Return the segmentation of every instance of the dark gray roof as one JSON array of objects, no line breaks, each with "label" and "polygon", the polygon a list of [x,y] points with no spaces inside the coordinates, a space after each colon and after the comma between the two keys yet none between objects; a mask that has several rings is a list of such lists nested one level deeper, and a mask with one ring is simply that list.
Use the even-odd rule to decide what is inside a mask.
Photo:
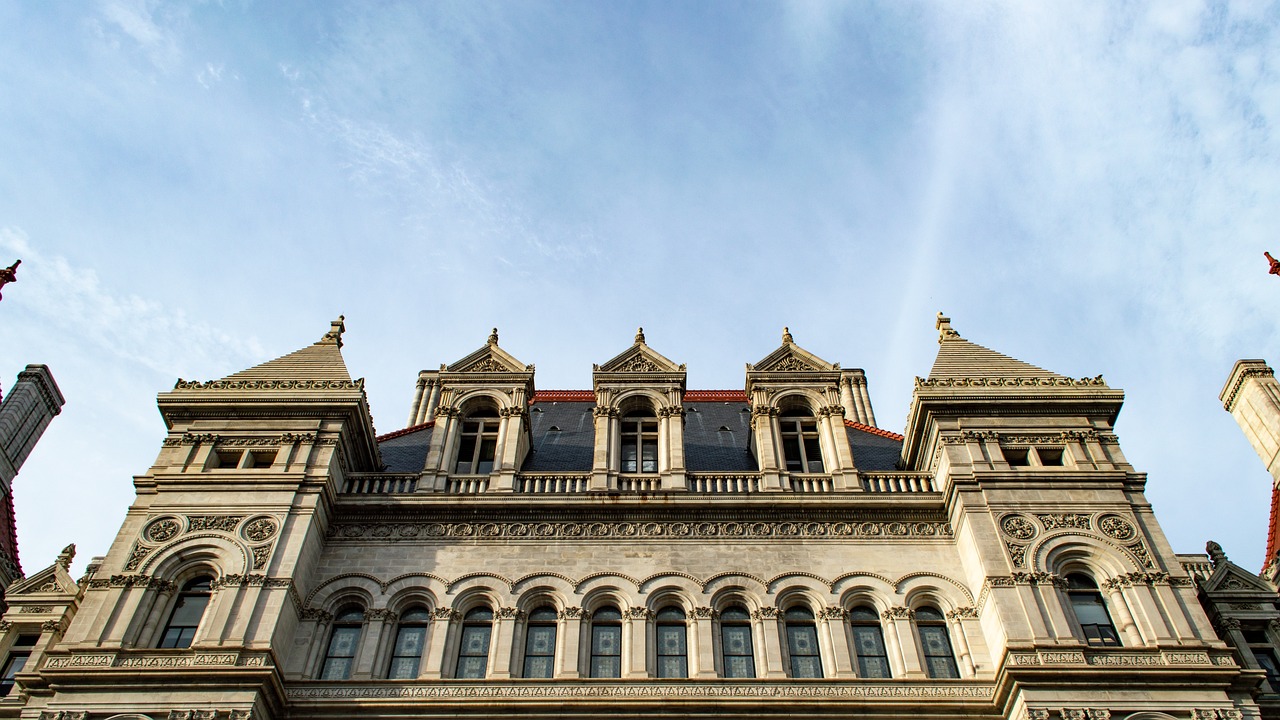
[{"label": "dark gray roof", "polygon": [[427,427],[400,436],[381,441],[379,446],[383,462],[388,472],[399,472],[406,473],[419,472],[424,468],[433,428]]},{"label": "dark gray roof", "polygon": [[861,471],[890,471],[895,469],[901,454],[902,440],[887,438],[877,434],[846,426],[847,433],[857,469]]},{"label": "dark gray roof", "polygon": [[753,472],[759,468],[749,449],[750,425],[751,416],[746,404],[739,402],[693,402],[685,404],[685,437],[686,469],[692,471]]},{"label": "dark gray roof", "polygon": [[521,469],[526,472],[556,472],[591,471],[594,449],[594,427],[593,414],[594,402],[537,402],[530,409],[533,448]]}]

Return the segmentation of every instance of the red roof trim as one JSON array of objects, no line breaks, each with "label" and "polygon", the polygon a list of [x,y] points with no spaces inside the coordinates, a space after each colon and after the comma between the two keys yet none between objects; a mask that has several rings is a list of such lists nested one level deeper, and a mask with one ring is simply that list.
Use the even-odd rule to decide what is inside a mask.
[{"label": "red roof trim", "polygon": [[736,402],[747,403],[746,392],[739,390],[690,390],[685,392],[683,402]]},{"label": "red roof trim", "polygon": [[589,390],[544,390],[535,392],[532,402],[595,402],[596,397],[593,391]]},{"label": "red roof trim", "polygon": [[1266,554],[1264,558],[1263,571],[1271,563],[1277,550],[1278,530],[1278,526],[1280,526],[1280,489],[1273,488],[1269,525],[1267,539]]},{"label": "red roof trim", "polygon": [[887,430],[853,421],[845,420],[846,427],[852,428],[860,431],[898,441],[904,441],[904,436]]},{"label": "red roof trim", "polygon": [[374,439],[379,443],[406,435],[426,428],[433,427],[434,420],[388,433],[384,435],[378,436]]}]

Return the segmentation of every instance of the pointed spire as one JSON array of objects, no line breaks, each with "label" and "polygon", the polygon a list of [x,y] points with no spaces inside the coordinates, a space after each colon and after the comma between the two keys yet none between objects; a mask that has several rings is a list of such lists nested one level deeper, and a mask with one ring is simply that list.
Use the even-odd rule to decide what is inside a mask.
[{"label": "pointed spire", "polygon": [[939,344],[949,339],[962,339],[958,332],[950,325],[951,319],[945,316],[940,310],[937,315],[937,320],[935,326],[939,331]]},{"label": "pointed spire", "polygon": [[487,340],[487,344],[490,346],[494,346],[498,345],[498,330],[495,326],[492,331]]},{"label": "pointed spire", "polygon": [[345,332],[344,317],[342,314],[337,319],[331,322],[331,328],[321,339],[318,343],[327,344],[336,344],[340,349],[343,344],[341,335]]},{"label": "pointed spire", "polygon": [[634,341],[635,344],[645,344],[646,342],[643,327],[639,327],[635,336]]},{"label": "pointed spire", "polygon": [[784,326],[783,332],[782,339],[783,344],[794,344],[794,340],[793,337],[789,331],[789,327]]}]

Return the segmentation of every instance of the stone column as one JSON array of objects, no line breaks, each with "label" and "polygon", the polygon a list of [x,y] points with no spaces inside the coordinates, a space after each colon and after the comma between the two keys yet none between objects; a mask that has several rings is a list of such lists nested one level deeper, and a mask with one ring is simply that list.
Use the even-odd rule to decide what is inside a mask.
[{"label": "stone column", "polygon": [[558,613],[560,622],[557,634],[557,668],[553,675],[557,678],[580,678],[579,662],[582,624],[584,613],[580,607],[566,607]]},{"label": "stone column", "polygon": [[365,622],[362,631],[351,678],[355,680],[370,679],[374,676],[374,667],[388,621],[394,617],[387,609],[369,609],[364,612]]},{"label": "stone column", "polygon": [[670,490],[688,490],[686,475],[684,443],[684,432],[683,423],[685,411],[682,405],[677,404],[670,407],[668,411],[667,433],[666,434],[669,459]]},{"label": "stone column", "polygon": [[428,380],[429,392],[428,399],[420,414],[419,424],[431,421],[435,419],[440,400],[441,390],[440,381],[436,379]]},{"label": "stone column", "polygon": [[1113,620],[1119,624],[1119,628],[1124,638],[1124,645],[1130,647],[1141,647],[1144,643],[1141,635],[1131,614],[1123,591],[1124,581],[1118,578],[1114,578],[1102,581],[1101,585],[1109,594],[1110,602],[1107,609],[1113,616]]},{"label": "stone column", "polygon": [[713,622],[716,614],[713,608],[703,606],[694,608],[689,614],[691,635],[689,643],[690,659],[697,661],[691,663],[690,672],[691,677],[704,678],[716,678],[714,651],[714,626]]},{"label": "stone column", "polygon": [[422,407],[424,391],[426,386],[426,379],[420,375],[416,384],[414,397],[406,427],[411,427],[416,425],[422,412]]},{"label": "stone column", "polygon": [[884,612],[883,617],[889,621],[889,631],[885,636],[892,634],[901,653],[903,669],[903,676],[907,678],[926,678],[918,645],[915,638],[914,628],[912,623],[913,613],[908,607],[894,607]]},{"label": "stone column", "polygon": [[865,423],[864,417],[859,411],[858,405],[855,401],[852,385],[852,379],[848,376],[842,376],[839,381],[841,404],[845,410],[846,417],[860,423]]},{"label": "stone column", "polygon": [[446,660],[446,645],[451,624],[461,619],[461,615],[450,608],[436,608],[433,612],[433,621],[429,628],[430,635],[428,641],[423,663],[421,667],[419,677],[426,679],[437,679],[443,677],[443,667]]},{"label": "stone column", "polygon": [[624,636],[622,677],[639,678],[648,677],[646,656],[648,621],[653,615],[647,607],[633,607],[628,609],[624,619]]},{"label": "stone column", "polygon": [[875,427],[876,425],[873,409],[865,378],[860,378],[861,382],[857,383],[857,390],[862,403],[863,416],[866,418],[865,424]]},{"label": "stone column", "polygon": [[832,669],[831,677],[841,678],[854,677],[853,661],[845,621],[847,614],[843,607],[832,606],[824,609],[819,613],[819,625],[822,630],[823,641],[829,646]]},{"label": "stone column", "polygon": [[506,607],[499,608],[495,615],[493,629],[494,635],[491,646],[491,653],[487,677],[491,679],[506,679],[511,677],[512,654],[515,625],[522,612],[515,608]]},{"label": "stone column", "polygon": [[610,434],[612,408],[598,405],[593,410],[595,436],[592,469],[592,476],[589,483],[590,489],[599,491],[607,489],[612,447],[612,438]]},{"label": "stone column", "polygon": [[971,607],[961,607],[946,614],[951,621],[951,634],[958,663],[962,677],[971,678],[977,673],[968,641],[964,623],[965,618],[977,619],[977,614],[975,609]]},{"label": "stone column", "polygon": [[315,609],[303,611],[303,622],[309,620],[313,621],[313,628],[311,636],[311,645],[308,652],[305,666],[300,674],[318,679],[322,670],[321,664],[329,642],[329,628],[334,616],[326,611]]},{"label": "stone column", "polygon": [[764,659],[763,672],[759,677],[770,678],[787,677],[781,647],[781,628],[779,622],[779,610],[775,607],[764,607],[759,610],[753,611],[751,615],[755,622],[756,633],[761,641]]}]

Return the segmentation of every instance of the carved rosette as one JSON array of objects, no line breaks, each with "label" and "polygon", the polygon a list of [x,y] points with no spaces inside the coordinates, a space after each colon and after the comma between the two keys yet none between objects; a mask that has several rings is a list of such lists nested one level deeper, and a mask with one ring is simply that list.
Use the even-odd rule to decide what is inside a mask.
[{"label": "carved rosette", "polygon": [[1138,535],[1133,524],[1125,518],[1112,514],[1107,514],[1098,519],[1098,528],[1103,534],[1113,539],[1123,542],[1133,541]]},{"label": "carved rosette", "polygon": [[1024,515],[1018,514],[1011,514],[1003,517],[1000,524],[1003,532],[1008,536],[1016,540],[1025,541],[1032,539],[1038,533],[1038,529],[1034,523]]},{"label": "carved rosette", "polygon": [[276,535],[279,528],[278,524],[274,518],[266,516],[262,516],[249,520],[244,526],[242,530],[243,535],[247,540],[257,543],[268,541]]},{"label": "carved rosette", "polygon": [[176,517],[161,517],[152,521],[144,528],[143,535],[144,540],[153,543],[162,543],[174,538],[182,531],[182,525]]}]

